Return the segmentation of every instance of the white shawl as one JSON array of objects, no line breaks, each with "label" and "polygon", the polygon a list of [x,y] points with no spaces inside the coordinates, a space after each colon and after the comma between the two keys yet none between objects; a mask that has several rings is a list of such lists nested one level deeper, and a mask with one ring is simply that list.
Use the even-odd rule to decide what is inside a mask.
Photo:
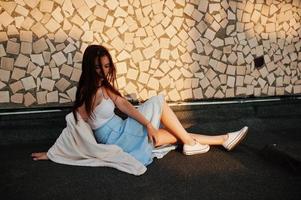
[{"label": "white shawl", "polygon": [[91,127],[78,115],[78,120],[77,125],[74,118],[73,113],[69,113],[66,117],[67,126],[63,130],[61,134],[56,141],[52,147],[48,150],[47,155],[49,159],[53,161],[58,163],[70,165],[91,166],[95,167],[98,166],[112,167],[125,172],[136,175],[140,175],[146,172],[146,167],[141,163],[129,154],[125,152],[119,147],[116,145],[98,144],[95,139]]}]

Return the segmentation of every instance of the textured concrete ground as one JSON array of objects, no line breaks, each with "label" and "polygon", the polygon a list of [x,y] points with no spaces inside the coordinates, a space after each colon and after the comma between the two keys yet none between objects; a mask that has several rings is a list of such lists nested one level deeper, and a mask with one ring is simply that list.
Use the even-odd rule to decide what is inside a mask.
[{"label": "textured concrete ground", "polygon": [[299,199],[301,195],[301,178],[300,174],[301,148],[301,101],[295,100],[288,100],[279,102],[253,103],[218,105],[174,107],[179,119],[190,132],[206,133],[212,135],[238,129],[245,125],[249,126],[249,133],[241,145],[231,152],[227,152],[222,148],[213,146],[209,152],[205,154],[192,156],[184,156],[179,149],[170,153],[161,160],[155,160],[144,175],[137,177],[109,168],[95,167],[80,167],[57,164],[50,161],[33,162],[30,157],[30,152],[47,150],[53,143],[65,125],[64,116],[68,110],[57,113],[4,116],[0,116],[0,158],[1,162],[0,191],[1,199],[235,199]]}]

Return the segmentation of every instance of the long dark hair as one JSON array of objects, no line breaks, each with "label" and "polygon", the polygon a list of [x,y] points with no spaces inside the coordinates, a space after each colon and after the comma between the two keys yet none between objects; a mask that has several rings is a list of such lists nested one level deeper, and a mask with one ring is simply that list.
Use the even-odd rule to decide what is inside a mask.
[{"label": "long dark hair", "polygon": [[[77,109],[84,104],[85,105],[85,109],[89,117],[93,112],[93,104],[95,99],[95,95],[99,87],[102,86],[119,96],[121,96],[120,92],[115,88],[116,73],[116,69],[111,56],[108,50],[104,47],[100,45],[89,45],[85,50],[82,61],[82,71],[78,85],[76,93],[76,98],[73,107],[72,111],[77,123],[78,119],[76,113]],[[97,58],[100,63],[100,58],[106,56],[108,57],[110,64],[109,72],[107,76],[105,76],[104,72],[101,66],[100,67],[101,72],[99,75],[96,70],[96,62]]]}]

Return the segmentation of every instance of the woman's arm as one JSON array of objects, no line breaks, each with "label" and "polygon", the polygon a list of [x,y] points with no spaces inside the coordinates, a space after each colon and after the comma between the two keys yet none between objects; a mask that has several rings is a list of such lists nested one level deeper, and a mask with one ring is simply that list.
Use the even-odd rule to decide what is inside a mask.
[{"label": "woman's arm", "polygon": [[113,101],[118,108],[123,112],[143,125],[146,126],[149,135],[149,139],[153,142],[154,139],[156,142],[157,132],[149,120],[144,117],[139,111],[139,110],[134,107],[129,101],[124,98],[119,96],[108,90],[106,90],[109,96]]}]

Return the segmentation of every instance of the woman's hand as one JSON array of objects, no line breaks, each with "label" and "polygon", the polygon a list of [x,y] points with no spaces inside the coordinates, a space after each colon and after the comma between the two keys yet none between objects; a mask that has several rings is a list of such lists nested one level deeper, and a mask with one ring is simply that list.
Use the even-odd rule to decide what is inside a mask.
[{"label": "woman's hand", "polygon": [[154,128],[152,124],[149,122],[146,127],[147,128],[148,136],[149,141],[151,141],[151,143],[155,145],[157,142],[158,134],[158,130]]}]

